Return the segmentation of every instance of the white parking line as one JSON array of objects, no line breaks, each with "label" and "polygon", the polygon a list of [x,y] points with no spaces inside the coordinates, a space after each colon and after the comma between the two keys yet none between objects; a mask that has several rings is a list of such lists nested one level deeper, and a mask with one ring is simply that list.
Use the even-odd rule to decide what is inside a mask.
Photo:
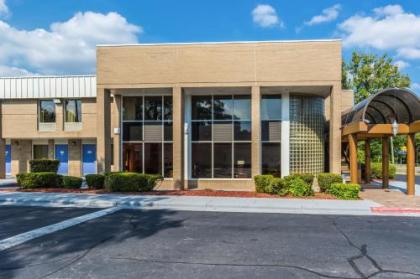
[{"label": "white parking line", "polygon": [[78,224],[110,214],[115,212],[121,209],[120,207],[113,207],[95,212],[70,219],[54,224],[33,230],[1,240],[0,241],[0,251],[2,251],[21,244],[36,238],[49,234],[74,226]]}]

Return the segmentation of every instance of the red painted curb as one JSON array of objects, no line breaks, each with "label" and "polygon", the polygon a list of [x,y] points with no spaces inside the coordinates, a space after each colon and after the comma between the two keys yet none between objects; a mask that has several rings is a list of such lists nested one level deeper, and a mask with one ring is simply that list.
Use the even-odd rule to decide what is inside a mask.
[{"label": "red painted curb", "polygon": [[371,207],[371,211],[375,213],[416,213],[420,214],[420,209],[410,208],[397,208],[379,207]]}]

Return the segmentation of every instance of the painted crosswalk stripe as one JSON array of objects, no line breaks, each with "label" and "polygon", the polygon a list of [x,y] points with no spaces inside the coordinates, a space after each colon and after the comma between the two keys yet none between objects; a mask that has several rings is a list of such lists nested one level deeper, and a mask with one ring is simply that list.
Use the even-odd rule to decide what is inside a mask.
[{"label": "painted crosswalk stripe", "polygon": [[120,207],[112,207],[102,210],[98,211],[88,214],[69,219],[58,223],[49,225],[41,228],[36,229],[17,235],[1,240],[0,241],[0,252],[10,248],[21,244],[36,238],[59,231],[97,218],[102,217],[115,212],[121,209]]}]

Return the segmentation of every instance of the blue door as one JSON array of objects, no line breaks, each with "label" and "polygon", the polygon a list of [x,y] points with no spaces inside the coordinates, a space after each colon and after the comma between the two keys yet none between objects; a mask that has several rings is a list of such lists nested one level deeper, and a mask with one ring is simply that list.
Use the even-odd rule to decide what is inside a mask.
[{"label": "blue door", "polygon": [[96,145],[94,144],[83,144],[83,175],[96,173]]},{"label": "blue door", "polygon": [[9,144],[7,145],[6,146],[5,156],[6,168],[6,175],[11,175],[11,145]]},{"label": "blue door", "polygon": [[60,145],[55,145],[55,157],[60,163],[58,171],[59,174],[66,175],[68,172],[68,145],[66,144],[58,144]]}]

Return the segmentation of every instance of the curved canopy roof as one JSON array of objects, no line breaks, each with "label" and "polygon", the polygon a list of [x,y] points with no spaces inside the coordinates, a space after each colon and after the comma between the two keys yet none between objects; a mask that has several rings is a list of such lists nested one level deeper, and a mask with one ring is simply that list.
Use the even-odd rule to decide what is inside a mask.
[{"label": "curved canopy roof", "polygon": [[385,89],[373,95],[354,106],[353,108],[342,115],[342,126],[344,126],[354,122],[364,122],[368,124],[391,124],[395,120],[399,123],[409,124],[420,119],[420,101],[416,94],[407,89],[389,88],[390,89]]}]

